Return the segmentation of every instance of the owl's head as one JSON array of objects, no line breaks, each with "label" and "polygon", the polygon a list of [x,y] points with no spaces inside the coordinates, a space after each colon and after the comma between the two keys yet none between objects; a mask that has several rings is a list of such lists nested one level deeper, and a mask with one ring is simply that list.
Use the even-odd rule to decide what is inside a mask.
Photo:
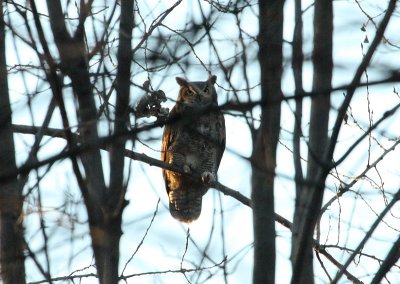
[{"label": "owl's head", "polygon": [[192,82],[176,76],[177,83],[180,85],[180,89],[178,97],[177,102],[189,106],[197,106],[213,104],[218,105],[216,91],[214,87],[217,77],[214,75],[209,77],[208,81],[198,81]]}]

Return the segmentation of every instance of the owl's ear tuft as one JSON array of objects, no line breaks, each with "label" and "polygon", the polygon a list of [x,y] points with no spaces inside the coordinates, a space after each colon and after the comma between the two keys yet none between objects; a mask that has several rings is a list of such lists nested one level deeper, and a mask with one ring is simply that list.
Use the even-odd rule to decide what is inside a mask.
[{"label": "owl's ear tuft", "polygon": [[180,77],[176,77],[176,79],[177,83],[181,86],[187,86],[188,84],[188,82],[184,79]]},{"label": "owl's ear tuft", "polygon": [[216,83],[217,77],[216,75],[213,75],[209,77],[208,81],[212,84],[214,85]]}]

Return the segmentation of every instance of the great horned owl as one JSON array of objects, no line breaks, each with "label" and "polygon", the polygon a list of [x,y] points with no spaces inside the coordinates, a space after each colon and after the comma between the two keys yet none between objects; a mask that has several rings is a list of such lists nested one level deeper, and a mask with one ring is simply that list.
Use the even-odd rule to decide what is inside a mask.
[{"label": "great horned owl", "polygon": [[[208,80],[203,82],[190,82],[178,77],[176,79],[181,88],[176,103],[169,114],[169,118],[174,118],[171,123],[165,126],[162,144],[161,159],[166,162],[177,166],[184,170],[186,175],[163,169],[163,175],[169,199],[169,207],[171,215],[176,219],[183,222],[189,223],[198,218],[201,212],[202,196],[207,192],[211,182],[216,180],[217,172],[225,147],[225,121],[222,113],[216,110],[217,103],[217,95],[214,85],[216,81],[216,76],[210,76]],[[190,174],[196,175],[202,178],[192,178]]]}]

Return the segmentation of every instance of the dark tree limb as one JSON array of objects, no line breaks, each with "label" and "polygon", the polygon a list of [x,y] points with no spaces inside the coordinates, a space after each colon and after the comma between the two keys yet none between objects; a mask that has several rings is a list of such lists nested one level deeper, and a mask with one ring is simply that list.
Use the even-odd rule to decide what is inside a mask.
[{"label": "dark tree limb", "polygon": [[[318,218],[318,214],[322,201],[322,192],[319,194],[320,198],[316,199],[314,206],[309,206],[316,191],[321,189],[315,186],[318,182],[317,178],[323,163],[321,160],[325,155],[326,148],[328,143],[328,127],[330,107],[330,92],[321,92],[321,90],[329,90],[331,86],[333,67],[332,51],[333,25],[333,5],[332,1],[320,0],[316,0],[314,7],[314,45],[312,59],[314,68],[313,79],[313,90],[316,94],[311,101],[310,128],[309,133],[307,175],[307,185],[302,188],[301,192],[297,191],[296,200],[296,206],[294,216],[294,224],[292,240],[292,266],[293,270],[292,283],[310,284],[314,283],[313,262],[313,235],[314,227]],[[306,224],[311,224],[308,230]]]},{"label": "dark tree limb", "polygon": [[122,216],[123,210],[126,204],[125,195],[127,185],[124,182],[124,153],[126,138],[125,136],[120,136],[120,133],[126,132],[129,119],[129,105],[131,69],[132,55],[131,51],[132,43],[132,31],[134,23],[134,0],[125,0],[121,2],[121,10],[119,32],[119,43],[117,55],[118,63],[116,82],[116,93],[115,112],[114,133],[117,137],[110,146],[110,183],[106,193],[107,201],[105,204],[105,220],[104,229],[107,233],[107,242],[105,243],[104,272],[102,283],[117,283],[119,275],[118,271],[119,263],[119,245],[122,232]]},{"label": "dark tree limb", "polygon": [[[147,155],[126,149],[124,151],[125,157],[148,164],[148,165],[166,169],[183,174],[187,174],[182,169],[174,165],[151,157]],[[45,135],[57,138],[65,139],[65,135],[63,129],[37,127],[13,124],[12,128],[15,133],[22,133],[35,135],[38,131],[42,131],[44,136]],[[244,205],[252,208],[251,200],[247,197],[243,195],[238,191],[230,188],[217,181],[211,186],[226,195],[235,199]],[[49,158],[49,159],[39,162],[35,165],[31,165],[33,170],[39,167],[58,160],[79,154],[71,151],[63,153],[62,157],[58,156]],[[275,213],[275,220],[283,226],[291,230],[292,226],[291,222],[278,214]],[[102,144],[100,147],[104,150],[108,150],[107,144]],[[79,141],[79,135],[75,134],[76,141]],[[199,180],[202,177],[198,176]]]},{"label": "dark tree limb", "polygon": [[[49,12],[50,24],[53,32],[56,45],[60,55],[62,69],[71,79],[72,86],[78,101],[78,118],[82,144],[92,143],[98,139],[97,124],[97,112],[89,73],[87,67],[86,56],[84,44],[82,39],[77,40],[72,38],[67,31],[64,20],[61,4],[59,0],[48,0],[47,4]],[[86,176],[89,181],[90,186],[88,188],[90,196],[99,204],[103,203],[105,199],[105,188],[104,177],[99,150],[94,148],[85,153],[81,156]],[[96,218],[100,219],[103,217],[99,216]]]},{"label": "dark tree limb", "polygon": [[[83,195],[87,209],[89,220],[89,224],[93,250],[95,257],[100,283],[117,283],[116,279],[118,272],[112,273],[119,270],[109,260],[115,250],[110,251],[109,236],[107,233],[107,222],[105,212],[106,211],[105,204],[107,200],[105,183],[100,152],[96,142],[99,138],[97,128],[97,111],[94,99],[94,95],[87,64],[87,56],[83,36],[83,32],[78,32],[74,38],[71,37],[66,28],[63,14],[61,4],[59,0],[47,0],[47,5],[49,13],[50,25],[53,33],[56,46],[60,55],[60,65],[63,72],[70,77],[73,90],[77,98],[78,104],[77,114],[79,123],[80,141],[83,147],[87,147],[87,151],[80,152],[80,156],[85,172],[85,180],[83,180],[78,165],[73,160],[73,169],[78,181],[79,186]],[[58,103],[62,102],[62,97],[60,97]],[[69,147],[74,148],[74,144]]]},{"label": "dark tree limb", "polygon": [[[16,175],[11,179],[0,183],[0,255],[1,275],[2,281],[6,284],[21,284],[25,283],[24,248],[23,221],[22,209],[23,203],[22,193],[23,185]],[[0,171],[7,169],[16,170],[15,148],[14,143],[13,132],[11,127],[12,119],[12,113],[8,89],[8,75],[6,61],[5,32],[5,27],[3,10],[4,2],[0,0],[0,110]]]},{"label": "dark tree limb", "polygon": [[[154,166],[177,172],[181,174],[186,174],[182,169],[176,166],[140,153],[125,149],[124,153],[125,157],[145,163],[150,166]],[[15,133],[34,134],[41,130],[43,135],[45,135],[57,138],[65,139],[65,134],[62,129],[48,128],[19,125],[13,125],[12,128]],[[251,200],[239,192],[224,185],[219,182],[215,182],[212,187],[226,195],[235,199],[246,206],[252,207]],[[323,255],[332,263],[340,269],[344,267],[337,261],[326,251],[324,246],[319,245],[317,240],[313,239],[313,245],[318,252]],[[274,212],[274,220],[291,231],[293,226],[290,221],[278,214]],[[354,280],[358,279],[345,269],[344,272],[347,277],[358,283],[360,283]],[[64,158],[73,156],[78,154],[71,152],[64,154]],[[108,150],[107,144],[100,144],[103,146],[99,146],[104,150]],[[79,135],[74,133],[74,139],[79,142]],[[192,172],[191,177],[201,179],[200,175],[195,176]],[[61,158],[57,157],[58,159],[52,159],[53,162]],[[44,165],[50,162],[49,161],[45,161]]]},{"label": "dark tree limb", "polygon": [[371,282],[371,284],[377,284],[382,283],[381,281],[394,265],[396,264],[400,257],[400,234],[396,242],[394,242],[392,247],[383,263],[381,264],[379,269]]},{"label": "dark tree limb", "polygon": [[[306,211],[303,217],[303,222],[301,230],[302,234],[299,238],[297,246],[299,248],[303,248],[299,251],[301,253],[296,261],[296,265],[293,271],[293,277],[299,277],[299,276],[303,270],[303,259],[310,249],[310,239],[313,233],[316,221],[316,219],[321,208],[324,189],[325,181],[333,165],[332,160],[340,129],[342,122],[355,91],[360,82],[361,77],[365,69],[369,64],[373,54],[375,53],[376,49],[382,38],[390,18],[395,8],[396,4],[396,0],[391,0],[389,4],[384,17],[380,25],[368,51],[359,66],[347,90],[346,96],[339,110],[332,133],[331,137],[324,153],[324,158],[319,161],[320,165],[315,174],[315,185],[311,195],[308,200],[309,201],[303,205]],[[345,270],[349,264],[343,266]],[[337,276],[335,282],[341,277]],[[303,250],[306,246],[308,250]],[[341,270],[341,276],[344,270]],[[325,16],[326,10],[323,11]],[[324,24],[324,29],[327,29]]]},{"label": "dark tree limb", "polygon": [[[295,26],[293,38],[292,53],[292,66],[295,85],[295,96],[302,94],[304,92],[303,85],[303,74],[302,70],[304,57],[302,47],[303,49],[303,39],[302,35],[303,29],[302,13],[302,9],[301,0],[295,0]],[[295,118],[293,136],[293,155],[295,172],[296,190],[296,195],[300,194],[303,184],[303,171],[301,161],[300,140],[302,136],[302,131],[301,127],[302,121],[302,108],[303,104],[301,99],[295,101],[295,112],[294,114]]]},{"label": "dark tree limb", "polygon": [[251,159],[252,163],[252,196],[251,196],[253,212],[254,247],[253,283],[275,283],[275,237],[274,206],[274,186],[276,162],[276,151],[279,138],[280,124],[281,104],[272,102],[281,100],[283,96],[281,90],[282,62],[283,24],[283,9],[284,1],[259,1],[259,33],[258,37],[259,49],[258,58],[259,58],[261,73],[261,96],[263,101],[262,108],[261,123],[260,127],[257,131],[256,138],[253,142],[253,151]]}]

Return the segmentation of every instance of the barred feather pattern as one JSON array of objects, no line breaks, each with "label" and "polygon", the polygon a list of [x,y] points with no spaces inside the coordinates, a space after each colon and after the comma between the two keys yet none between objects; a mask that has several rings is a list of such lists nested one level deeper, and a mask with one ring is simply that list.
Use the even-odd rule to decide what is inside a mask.
[{"label": "barred feather pattern", "polygon": [[176,219],[182,222],[189,223],[195,220],[200,216],[202,205],[202,200],[203,192],[198,190],[186,189],[182,189],[180,190],[171,190],[169,193],[169,209],[172,216]]}]

